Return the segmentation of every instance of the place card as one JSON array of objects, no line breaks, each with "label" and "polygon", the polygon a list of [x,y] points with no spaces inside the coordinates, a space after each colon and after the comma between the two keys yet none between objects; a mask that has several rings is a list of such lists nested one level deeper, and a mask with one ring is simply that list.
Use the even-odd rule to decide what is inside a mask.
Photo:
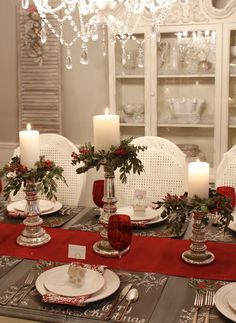
[{"label": "place card", "polygon": [[142,200],[146,198],[146,190],[139,189],[135,189],[134,192],[134,198],[140,200]]},{"label": "place card", "polygon": [[146,190],[139,189],[135,189],[134,192],[134,197],[135,205],[133,205],[134,211],[145,211],[146,206],[145,199],[147,194]]},{"label": "place card", "polygon": [[75,245],[69,244],[68,247],[68,258],[81,259],[86,259],[86,246],[79,245]]}]

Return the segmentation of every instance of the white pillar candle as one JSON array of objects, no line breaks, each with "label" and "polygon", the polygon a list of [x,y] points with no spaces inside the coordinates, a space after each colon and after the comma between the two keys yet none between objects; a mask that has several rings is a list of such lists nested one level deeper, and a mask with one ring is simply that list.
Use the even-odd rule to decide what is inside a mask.
[{"label": "white pillar candle", "polygon": [[110,149],[111,145],[118,146],[120,145],[120,129],[119,116],[117,115],[111,115],[110,116],[109,111],[107,107],[104,115],[98,115],[93,117],[94,142],[95,149],[96,151],[100,150],[104,150],[107,151]]},{"label": "white pillar candle", "polygon": [[199,160],[195,162],[190,162],[188,165],[188,195],[189,197],[193,197],[195,195],[199,196],[201,198],[207,198],[209,194],[209,164],[205,162],[200,162]]},{"label": "white pillar candle", "polygon": [[39,153],[40,155],[39,148],[39,131],[35,130],[31,130],[31,125],[27,123],[27,130],[23,130],[19,132],[20,150],[20,156],[21,164],[30,168],[34,167],[35,162],[39,161]]}]

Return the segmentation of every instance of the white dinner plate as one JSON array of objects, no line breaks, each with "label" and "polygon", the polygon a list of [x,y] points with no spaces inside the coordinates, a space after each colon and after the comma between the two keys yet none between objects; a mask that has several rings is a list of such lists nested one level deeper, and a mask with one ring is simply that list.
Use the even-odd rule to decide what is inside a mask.
[{"label": "white dinner plate", "polygon": [[97,271],[90,269],[84,268],[85,273],[79,285],[69,281],[69,277],[68,272],[69,265],[63,265],[51,269],[46,272],[46,276],[44,280],[44,284],[47,290],[52,292],[63,296],[67,296],[71,297],[76,296],[90,295],[96,292],[102,288],[105,282],[102,274]]},{"label": "white dinner plate", "polygon": [[227,300],[229,305],[232,310],[236,313],[236,288],[232,290],[227,294]]},{"label": "white dinner plate", "polygon": [[232,283],[230,283],[222,287],[216,292],[215,297],[215,305],[218,310],[226,317],[233,321],[234,322],[236,322],[236,312],[233,311],[229,305],[228,300],[228,295],[234,290],[236,290],[236,282]]},{"label": "white dinner plate", "polygon": [[158,209],[154,209],[150,207],[148,207],[143,211],[135,211],[133,207],[132,206],[128,206],[126,207],[121,207],[117,209],[117,214],[126,214],[130,216],[131,221],[150,221],[155,219],[157,220],[158,216],[159,218],[162,212],[163,212],[163,208]]},{"label": "white dinner plate", "polygon": [[228,228],[232,230],[232,231],[236,231],[236,213],[235,210],[232,214],[232,215],[234,219],[233,221],[229,221],[231,222],[229,223]]},{"label": "white dinner plate", "polygon": [[148,225],[160,223],[166,220],[168,216],[165,216],[163,219],[160,214],[159,216],[151,220],[144,224],[147,225]]},{"label": "white dinner plate", "polygon": [[[108,269],[105,269],[103,276],[105,282],[102,288],[85,301],[85,303],[89,303],[104,299],[105,298],[111,295],[119,288],[120,284],[120,280],[117,274],[112,271]],[[44,280],[46,276],[47,271],[46,271],[39,275],[36,281],[36,288],[39,293],[43,296],[43,295],[47,294],[48,290],[45,288],[44,284]]]},{"label": "white dinner plate", "polygon": [[[48,200],[39,200],[39,205],[40,211],[43,213],[52,210],[54,206],[54,203],[52,201]],[[14,206],[13,206],[15,210],[24,212],[26,205],[26,200],[22,200],[14,202]]]},{"label": "white dinner plate", "polygon": [[[45,215],[53,213],[58,211],[62,208],[62,204],[58,201],[54,202],[56,203],[52,202],[50,203],[53,203],[53,207],[49,210],[44,212],[41,211],[43,216],[44,215]],[[16,212],[17,214],[17,211],[15,207],[15,204],[17,207],[17,204],[16,203],[20,201],[15,201],[17,202],[13,202],[7,205],[7,211],[10,212]],[[19,217],[21,217],[21,219],[23,215],[22,214],[23,211],[19,211],[20,213],[19,212]],[[40,203],[41,199],[39,202]],[[14,217],[16,217],[15,215]]]}]

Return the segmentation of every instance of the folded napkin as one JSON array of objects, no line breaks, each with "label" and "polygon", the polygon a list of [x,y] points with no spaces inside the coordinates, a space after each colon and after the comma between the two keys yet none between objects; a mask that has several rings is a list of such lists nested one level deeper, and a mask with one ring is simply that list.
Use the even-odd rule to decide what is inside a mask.
[{"label": "folded napkin", "polygon": [[[59,295],[55,293],[48,291],[47,292],[47,293],[42,296],[42,302],[49,303],[61,304],[79,306],[85,306],[86,304],[86,300],[90,298],[92,296],[90,295],[84,295],[73,297]],[[108,266],[100,265],[93,265],[76,262],[72,262],[70,265],[77,267],[89,269],[96,271],[103,275],[105,270]]]},{"label": "folded napkin", "polygon": [[13,218],[25,218],[24,212],[22,211],[14,210],[16,211],[8,211],[7,215],[8,213],[8,217],[9,216]]},{"label": "folded napkin", "polygon": [[61,304],[79,306],[84,306],[86,305],[85,301],[90,297],[87,295],[75,297],[62,296],[51,292],[48,292],[42,296],[42,302],[49,303]]},{"label": "folded napkin", "polygon": [[134,226],[144,228],[149,226],[149,224],[151,224],[153,220],[148,220],[150,221],[146,220],[148,221],[132,221],[132,226]]}]

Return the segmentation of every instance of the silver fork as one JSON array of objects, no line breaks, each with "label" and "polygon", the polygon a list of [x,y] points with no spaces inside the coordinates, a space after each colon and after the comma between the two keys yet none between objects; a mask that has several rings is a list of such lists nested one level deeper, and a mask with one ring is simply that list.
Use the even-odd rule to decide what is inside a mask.
[{"label": "silver fork", "polygon": [[206,294],[205,299],[205,303],[204,301],[207,310],[206,313],[205,319],[204,323],[209,323],[210,311],[214,306],[214,292],[212,291],[207,291]]},{"label": "silver fork", "polygon": [[194,306],[195,310],[193,319],[192,323],[197,323],[198,312],[199,310],[203,305],[203,294],[199,292],[196,292],[194,303]]},{"label": "silver fork", "polygon": [[29,286],[33,283],[35,277],[35,273],[34,271],[30,271],[27,276],[23,284],[18,287],[13,294],[11,294],[8,298],[4,300],[5,301],[0,303],[4,305],[7,304],[8,304],[10,300],[14,298],[14,297],[18,292],[24,288],[28,287]]}]

